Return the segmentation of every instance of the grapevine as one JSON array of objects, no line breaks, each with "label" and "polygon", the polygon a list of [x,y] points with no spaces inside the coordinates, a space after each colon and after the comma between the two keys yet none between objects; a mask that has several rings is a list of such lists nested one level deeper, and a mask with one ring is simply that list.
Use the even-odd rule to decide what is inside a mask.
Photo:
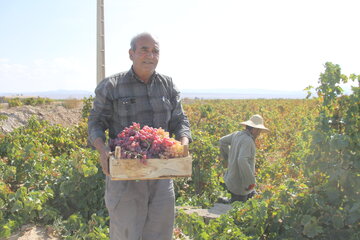
[{"label": "grapevine", "polygon": [[118,134],[116,138],[110,140],[110,147],[113,152],[116,146],[121,146],[121,158],[132,159],[141,159],[158,158],[165,159],[170,158],[183,157],[184,149],[180,142],[170,137],[168,132],[161,128],[156,128],[150,127],[146,125],[141,128],[139,123],[134,123]]}]

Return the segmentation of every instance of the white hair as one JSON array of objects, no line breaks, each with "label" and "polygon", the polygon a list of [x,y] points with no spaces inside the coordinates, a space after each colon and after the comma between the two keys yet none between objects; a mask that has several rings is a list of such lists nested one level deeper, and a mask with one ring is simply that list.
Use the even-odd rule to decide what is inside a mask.
[{"label": "white hair", "polygon": [[138,34],[132,38],[130,44],[131,50],[135,51],[136,49],[136,43],[140,38],[145,37],[149,37],[153,39],[158,45],[159,43],[156,37],[155,37],[149,33],[148,32],[144,32],[139,34]]}]

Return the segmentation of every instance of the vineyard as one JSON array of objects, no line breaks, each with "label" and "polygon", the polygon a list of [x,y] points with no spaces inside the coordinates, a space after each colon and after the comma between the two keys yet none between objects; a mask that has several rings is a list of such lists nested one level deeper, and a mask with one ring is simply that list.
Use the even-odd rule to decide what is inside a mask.
[{"label": "vineyard", "polygon": [[[195,206],[206,208],[212,207],[220,196],[229,196],[224,187],[222,176],[224,172],[223,160],[219,158],[219,138],[242,128],[240,122],[248,119],[254,114],[262,115],[270,132],[262,135],[256,140],[257,195],[245,203],[235,202],[230,212],[208,222],[196,214],[189,215],[181,210],[177,211],[175,236],[179,239],[186,235],[191,239],[235,240],[306,239],[337,240],[341,239],[360,240],[360,87],[353,87],[351,94],[344,95],[340,84],[350,81],[360,82],[360,75],[345,76],[338,65],[326,62],[324,72],[320,74],[319,84],[316,88],[308,90],[316,93],[307,99],[210,100],[184,99],[183,107],[190,120],[193,139],[189,151],[193,158],[192,178],[179,178],[174,181],[177,206]],[[53,234],[63,239],[108,239],[108,228],[109,218],[104,202],[104,177],[98,162],[98,153],[87,145],[87,119],[93,98],[84,99],[81,123],[69,127],[57,125],[32,117],[26,125],[0,136],[0,239],[7,239],[24,224],[33,223],[50,228]]]}]

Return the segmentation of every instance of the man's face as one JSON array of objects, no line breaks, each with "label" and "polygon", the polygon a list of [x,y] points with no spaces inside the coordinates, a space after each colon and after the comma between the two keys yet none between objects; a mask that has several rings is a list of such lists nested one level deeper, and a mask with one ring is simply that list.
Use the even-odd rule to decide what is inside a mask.
[{"label": "man's face", "polygon": [[134,52],[131,48],[128,54],[130,54],[130,58],[133,62],[133,66],[136,73],[140,75],[145,73],[152,74],[155,70],[157,66],[159,58],[159,45],[152,38],[148,36],[145,36],[137,40],[136,45],[136,49]]},{"label": "man's face", "polygon": [[262,129],[254,128],[253,128],[251,132],[255,140],[261,133]]}]

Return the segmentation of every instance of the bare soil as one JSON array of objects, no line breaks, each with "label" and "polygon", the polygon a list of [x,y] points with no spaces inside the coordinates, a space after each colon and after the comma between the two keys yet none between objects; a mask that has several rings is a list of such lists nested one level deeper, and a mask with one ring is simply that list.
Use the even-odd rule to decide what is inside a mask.
[{"label": "bare soil", "polygon": [[24,225],[19,232],[13,235],[9,238],[6,240],[58,240],[61,239],[52,235],[52,230],[49,228],[33,225]]},{"label": "bare soil", "polygon": [[81,119],[81,111],[82,107],[81,104],[72,108],[67,108],[60,104],[55,103],[55,104],[39,106],[32,106],[28,105],[16,107],[8,108],[0,108],[0,133],[8,133],[12,131],[16,128],[26,125],[26,124],[30,117],[35,116],[41,120],[46,120],[53,124],[60,124],[64,126],[69,126],[76,125]]}]

